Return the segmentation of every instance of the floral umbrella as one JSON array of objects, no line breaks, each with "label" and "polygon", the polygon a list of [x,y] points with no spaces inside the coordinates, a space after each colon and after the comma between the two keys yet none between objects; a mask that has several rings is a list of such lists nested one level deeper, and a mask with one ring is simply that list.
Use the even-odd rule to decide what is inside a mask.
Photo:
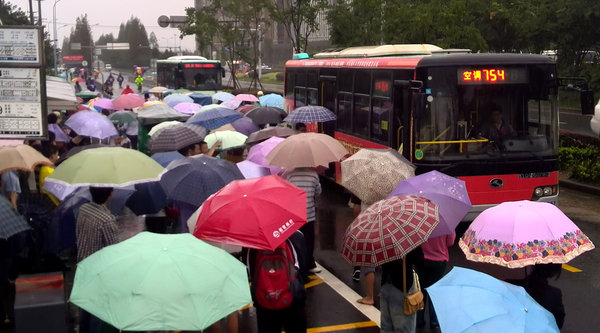
[{"label": "floral umbrella", "polygon": [[524,201],[505,202],[484,211],[473,221],[459,242],[459,246],[465,254],[468,260],[495,264],[510,268],[518,268],[536,264],[553,263],[566,263],[584,252],[594,249],[594,245],[590,240],[558,207],[549,203],[522,200]]}]

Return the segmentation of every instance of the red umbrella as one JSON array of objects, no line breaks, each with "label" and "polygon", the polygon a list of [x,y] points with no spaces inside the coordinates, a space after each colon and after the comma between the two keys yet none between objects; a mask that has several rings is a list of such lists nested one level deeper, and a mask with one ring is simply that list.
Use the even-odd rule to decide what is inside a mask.
[{"label": "red umbrella", "polygon": [[439,223],[438,206],[427,199],[419,196],[408,195],[406,196],[395,196],[378,201],[362,212],[348,227],[344,236],[344,243],[342,251],[343,256],[354,265],[373,267],[405,257],[411,251],[427,240],[434,229]]},{"label": "red umbrella", "polygon": [[145,100],[141,97],[135,94],[124,94],[126,95],[121,95],[114,100],[113,101],[113,106],[117,109],[132,109],[141,106],[145,103]]},{"label": "red umbrella", "polygon": [[224,187],[204,202],[200,208],[200,213],[193,235],[200,239],[232,245],[252,248],[273,250],[283,242],[306,222],[306,192],[278,176],[272,175],[264,177],[233,181]]}]

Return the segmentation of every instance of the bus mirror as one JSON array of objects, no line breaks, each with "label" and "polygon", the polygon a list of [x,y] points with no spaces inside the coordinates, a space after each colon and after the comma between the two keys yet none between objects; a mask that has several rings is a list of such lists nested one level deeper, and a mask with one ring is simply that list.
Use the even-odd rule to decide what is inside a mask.
[{"label": "bus mirror", "polygon": [[400,87],[401,89],[408,90],[419,90],[423,87],[423,83],[422,81],[414,80],[394,80],[394,85]]},{"label": "bus mirror", "polygon": [[413,96],[413,117],[417,119],[423,118],[425,116],[427,107],[428,107],[426,99],[427,95],[428,94],[422,93],[414,93]]},{"label": "bus mirror", "polygon": [[222,79],[223,78],[227,77],[226,76],[226,73],[224,68],[221,68]]},{"label": "bus mirror", "polygon": [[592,90],[587,90],[580,93],[581,97],[581,104],[582,114],[586,115],[593,114],[594,114],[594,94]]}]

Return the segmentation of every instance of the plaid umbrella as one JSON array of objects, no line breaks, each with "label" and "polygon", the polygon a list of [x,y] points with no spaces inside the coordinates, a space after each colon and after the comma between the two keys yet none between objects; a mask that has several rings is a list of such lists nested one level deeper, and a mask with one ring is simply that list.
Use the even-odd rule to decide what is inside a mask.
[{"label": "plaid umbrella", "polygon": [[12,236],[23,231],[29,230],[31,228],[24,218],[14,210],[10,202],[2,195],[0,195],[0,239],[7,239]]},{"label": "plaid umbrella", "polygon": [[149,147],[153,153],[158,152],[175,151],[195,143],[198,143],[203,140],[206,135],[206,131],[203,127],[191,124],[179,124],[165,128],[152,136],[149,142]]},{"label": "plaid umbrella", "polygon": [[404,257],[411,251],[426,241],[433,230],[439,222],[438,206],[425,198],[411,195],[407,196],[396,196],[376,202],[360,214],[350,225],[346,230],[343,243],[342,255],[354,265],[371,267],[375,267]]},{"label": "plaid umbrella", "polygon": [[241,118],[242,116],[239,112],[226,108],[213,108],[206,111],[201,111],[197,113],[188,119],[186,123],[199,125],[204,127],[209,130],[212,130],[234,121]]},{"label": "plaid umbrella", "polygon": [[412,164],[396,151],[392,149],[362,149],[347,159],[341,162],[342,179],[341,184],[357,196],[363,202],[367,204],[371,204],[386,197],[398,184],[402,180],[413,177],[415,168]]},{"label": "plaid umbrella", "polygon": [[169,199],[193,205],[198,207],[203,202],[211,195],[215,193],[227,184],[233,180],[240,179],[244,179],[244,177],[235,164],[226,160],[214,158],[204,155],[198,155],[174,161],[168,165],[167,169],[162,175],[160,182]]},{"label": "plaid umbrella", "polygon": [[257,107],[245,113],[245,117],[252,119],[255,124],[261,126],[259,125],[272,124],[278,124],[282,122],[284,117],[287,115],[283,109],[276,108],[272,107]]},{"label": "plaid umbrella", "polygon": [[322,106],[314,106],[304,106],[297,108],[290,113],[284,120],[285,121],[291,123],[303,123],[320,122],[324,122],[336,120],[336,115],[328,109]]}]

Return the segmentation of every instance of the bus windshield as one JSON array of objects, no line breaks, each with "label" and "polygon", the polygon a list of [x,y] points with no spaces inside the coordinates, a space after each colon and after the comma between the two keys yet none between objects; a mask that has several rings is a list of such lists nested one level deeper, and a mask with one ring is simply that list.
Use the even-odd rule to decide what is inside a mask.
[{"label": "bus windshield", "polygon": [[423,110],[415,110],[415,130],[417,158],[432,161],[442,161],[472,159],[494,159],[510,157],[537,158],[556,156],[558,147],[558,121],[556,85],[552,66],[544,65],[520,65],[522,66],[474,68],[456,66],[450,67],[437,67],[421,69],[417,74],[423,82],[425,90]]},{"label": "bus windshield", "polygon": [[221,78],[222,70],[219,63],[211,62],[187,61],[183,60],[179,61],[163,60],[157,61],[157,81],[158,85],[173,89],[204,90],[217,90],[221,89],[222,80]]}]

